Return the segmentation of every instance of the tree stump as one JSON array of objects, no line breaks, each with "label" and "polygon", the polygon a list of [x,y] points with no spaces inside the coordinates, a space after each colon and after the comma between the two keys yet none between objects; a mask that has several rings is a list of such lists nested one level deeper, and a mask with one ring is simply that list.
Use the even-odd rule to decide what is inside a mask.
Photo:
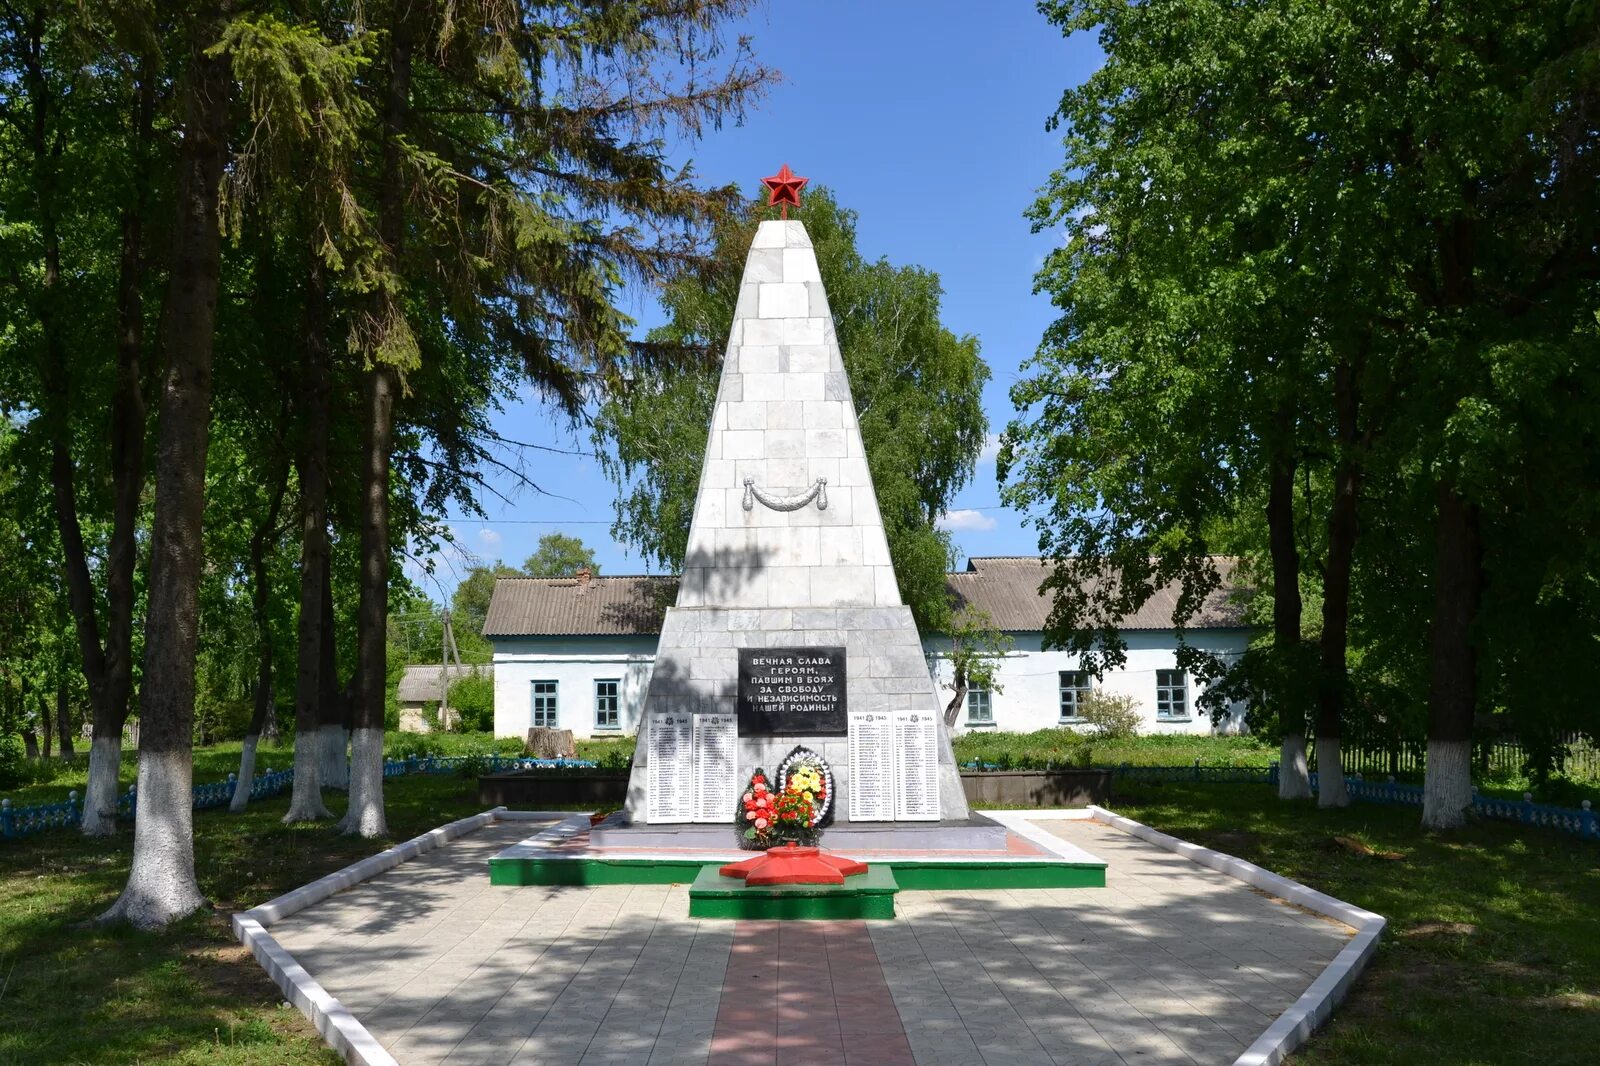
[{"label": "tree stump", "polygon": [[570,758],[575,756],[576,751],[573,733],[570,729],[554,729],[543,727],[533,727],[528,730],[525,745],[525,754],[537,758]]}]

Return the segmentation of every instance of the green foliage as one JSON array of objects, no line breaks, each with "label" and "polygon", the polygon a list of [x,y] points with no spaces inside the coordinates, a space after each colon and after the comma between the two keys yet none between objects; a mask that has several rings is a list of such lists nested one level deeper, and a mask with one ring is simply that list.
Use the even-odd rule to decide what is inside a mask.
[{"label": "green foliage", "polygon": [[1277,749],[1252,736],[1195,736],[1171,734],[1148,735],[1122,739],[1090,738],[1065,727],[1055,727],[1024,734],[984,729],[965,732],[953,738],[954,753],[959,763],[977,761],[1023,769],[1034,769],[1083,764],[1086,757],[1093,765],[1188,766],[1198,760],[1205,766],[1266,766],[1277,759]]},{"label": "green foliage", "polygon": [[494,702],[494,681],[491,675],[470,674],[450,684],[449,705],[459,721],[458,732],[491,732],[493,728]]},{"label": "green foliage", "polygon": [[[812,187],[802,213],[824,280],[902,595],[923,627],[942,631],[947,610],[944,576],[952,550],[949,536],[934,524],[970,476],[988,430],[980,395],[989,373],[973,336],[958,337],[941,324],[939,277],[926,269],[863,259],[856,246],[856,213],[841,206],[826,187]],[[593,432],[605,471],[620,491],[612,534],[635,546],[646,558],[672,572],[682,565],[726,340],[730,331],[744,259],[757,225],[775,211],[753,203],[719,221],[714,230],[715,251],[710,265],[667,286],[665,300],[672,322],[651,334],[652,342],[698,354],[692,369],[667,372],[643,368],[600,406]]]},{"label": "green foliage", "polygon": [[1095,730],[1094,736],[1097,740],[1121,740],[1137,737],[1143,718],[1138,700],[1131,695],[1108,692],[1100,689],[1094,689],[1083,696],[1079,703],[1079,714],[1086,724]]},{"label": "green foliage", "polygon": [[997,631],[987,611],[968,605],[947,613],[944,631],[949,643],[948,653],[952,666],[952,681],[946,685],[954,694],[945,714],[947,724],[952,724],[968,689],[975,687],[1003,693],[1001,670],[1005,656],[1014,643],[1010,635]]},{"label": "green foliage", "polygon": [[[1063,130],[1064,155],[1029,214],[1035,228],[1062,237],[1036,278],[1061,311],[1012,395],[1019,413],[1004,435],[999,463],[1007,503],[1029,512],[1057,566],[1047,641],[1083,654],[1089,670],[1123,661],[1119,622],[1169,583],[1181,590],[1174,623],[1181,627],[1224,576],[1217,555],[1242,556],[1245,584],[1268,585],[1266,503],[1276,461],[1294,470],[1292,526],[1308,607],[1295,647],[1259,642],[1234,670],[1186,648],[1183,664],[1249,702],[1253,726],[1295,729],[1319,692],[1340,692],[1346,714],[1379,728],[1420,730],[1430,685],[1463,686],[1548,757],[1560,732],[1600,730],[1591,693],[1599,682],[1600,560],[1589,530],[1600,510],[1591,459],[1600,443],[1599,293],[1600,128],[1562,118],[1600,102],[1594,44],[1562,6],[1490,3],[1461,8],[1295,2],[1271,5],[1054,0],[1040,9],[1065,32],[1098,32],[1107,61],[1064,95],[1051,121]],[[1339,473],[1357,517],[1343,661],[1317,662],[1305,643],[1323,637]],[[1473,655],[1446,657],[1428,644],[1439,591],[1470,587],[1472,573],[1483,574],[1485,592],[1463,608],[1472,620]],[[1481,533],[1480,556],[1446,573],[1436,556],[1440,495],[1462,499]]]},{"label": "green foliage", "polygon": [[524,562],[523,569],[528,576],[539,577],[569,577],[574,575],[582,568],[587,568],[593,574],[599,574],[599,565],[595,560],[593,550],[584,545],[580,538],[556,532],[541,535],[536,551]]},{"label": "green foliage", "polygon": [[0,735],[0,789],[11,789],[27,782],[31,776],[29,762],[26,758],[22,742],[17,737]]}]

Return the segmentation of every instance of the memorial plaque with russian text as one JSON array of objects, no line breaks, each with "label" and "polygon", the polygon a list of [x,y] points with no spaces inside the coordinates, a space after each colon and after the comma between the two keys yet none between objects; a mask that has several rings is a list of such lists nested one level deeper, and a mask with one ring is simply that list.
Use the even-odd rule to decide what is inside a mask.
[{"label": "memorial plaque with russian text", "polygon": [[895,816],[896,798],[895,775],[894,728],[891,714],[886,711],[874,712],[854,712],[849,715],[849,758],[850,762],[849,817],[851,821],[892,821]]},{"label": "memorial plaque with russian text", "polygon": [[653,823],[690,822],[694,815],[695,767],[693,743],[694,737],[693,715],[687,712],[653,713],[649,720],[648,741],[648,822]]},{"label": "memorial plaque with russian text", "polygon": [[796,648],[747,648],[739,650],[738,687],[738,731],[741,736],[780,735],[843,735],[847,733],[846,660],[844,647],[800,647]]}]

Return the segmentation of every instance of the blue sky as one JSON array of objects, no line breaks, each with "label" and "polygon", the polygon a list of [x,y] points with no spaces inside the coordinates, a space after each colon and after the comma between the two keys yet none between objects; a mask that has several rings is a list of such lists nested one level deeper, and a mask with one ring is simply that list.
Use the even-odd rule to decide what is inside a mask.
[{"label": "blue sky", "polygon": [[[922,266],[940,274],[944,286],[943,321],[955,333],[976,335],[993,375],[983,402],[994,433],[1014,415],[1007,394],[1055,313],[1045,297],[1032,294],[1032,278],[1056,235],[1031,233],[1023,212],[1062,156],[1059,133],[1046,132],[1045,123],[1064,89],[1083,80],[1101,60],[1095,40],[1082,34],[1067,40],[1026,2],[783,1],[759,6],[737,31],[749,35],[758,58],[783,76],[740,126],[715,130],[676,153],[709,183],[737,182],[744,188],[788,162],[799,173],[834,189],[841,203],[859,212],[858,245],[863,256]],[[604,573],[644,573],[644,562],[610,537],[613,491],[593,457],[540,453],[523,458],[546,494],[513,490],[509,476],[492,482],[512,500],[484,499],[488,519],[456,522],[457,548],[438,556],[432,578],[408,568],[435,600],[449,595],[466,563],[499,559],[519,566],[543,533],[560,529],[593,546]],[[963,555],[1033,554],[1037,536],[1000,504],[991,448],[952,509],[951,528]],[[587,433],[570,431],[527,397],[501,413],[496,425],[507,437],[585,453],[589,448]],[[627,309],[645,328],[661,319],[652,297],[641,292]]]}]

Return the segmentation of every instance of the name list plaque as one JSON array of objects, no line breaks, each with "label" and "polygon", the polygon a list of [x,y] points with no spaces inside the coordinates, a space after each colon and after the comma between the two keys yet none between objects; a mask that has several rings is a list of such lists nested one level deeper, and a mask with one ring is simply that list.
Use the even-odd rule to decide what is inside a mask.
[{"label": "name list plaque", "polygon": [[938,712],[920,711],[895,711],[893,715],[893,725],[897,786],[895,793],[895,820],[940,820],[938,780]]},{"label": "name list plaque", "polygon": [[738,666],[738,731],[741,736],[782,735],[843,735],[847,734],[846,659],[844,647],[802,647],[794,648],[740,648]]},{"label": "name list plaque", "polygon": [[648,734],[648,822],[654,823],[691,822],[695,813],[694,714],[684,711],[651,713]]},{"label": "name list plaque", "polygon": [[695,787],[694,822],[727,823],[734,818],[739,786],[737,778],[737,716],[730,713],[703,713],[693,716],[693,732]]},{"label": "name list plaque", "polygon": [[849,748],[850,786],[848,796],[850,821],[892,821],[895,816],[895,765],[894,724],[890,712],[853,712],[849,714]]}]

